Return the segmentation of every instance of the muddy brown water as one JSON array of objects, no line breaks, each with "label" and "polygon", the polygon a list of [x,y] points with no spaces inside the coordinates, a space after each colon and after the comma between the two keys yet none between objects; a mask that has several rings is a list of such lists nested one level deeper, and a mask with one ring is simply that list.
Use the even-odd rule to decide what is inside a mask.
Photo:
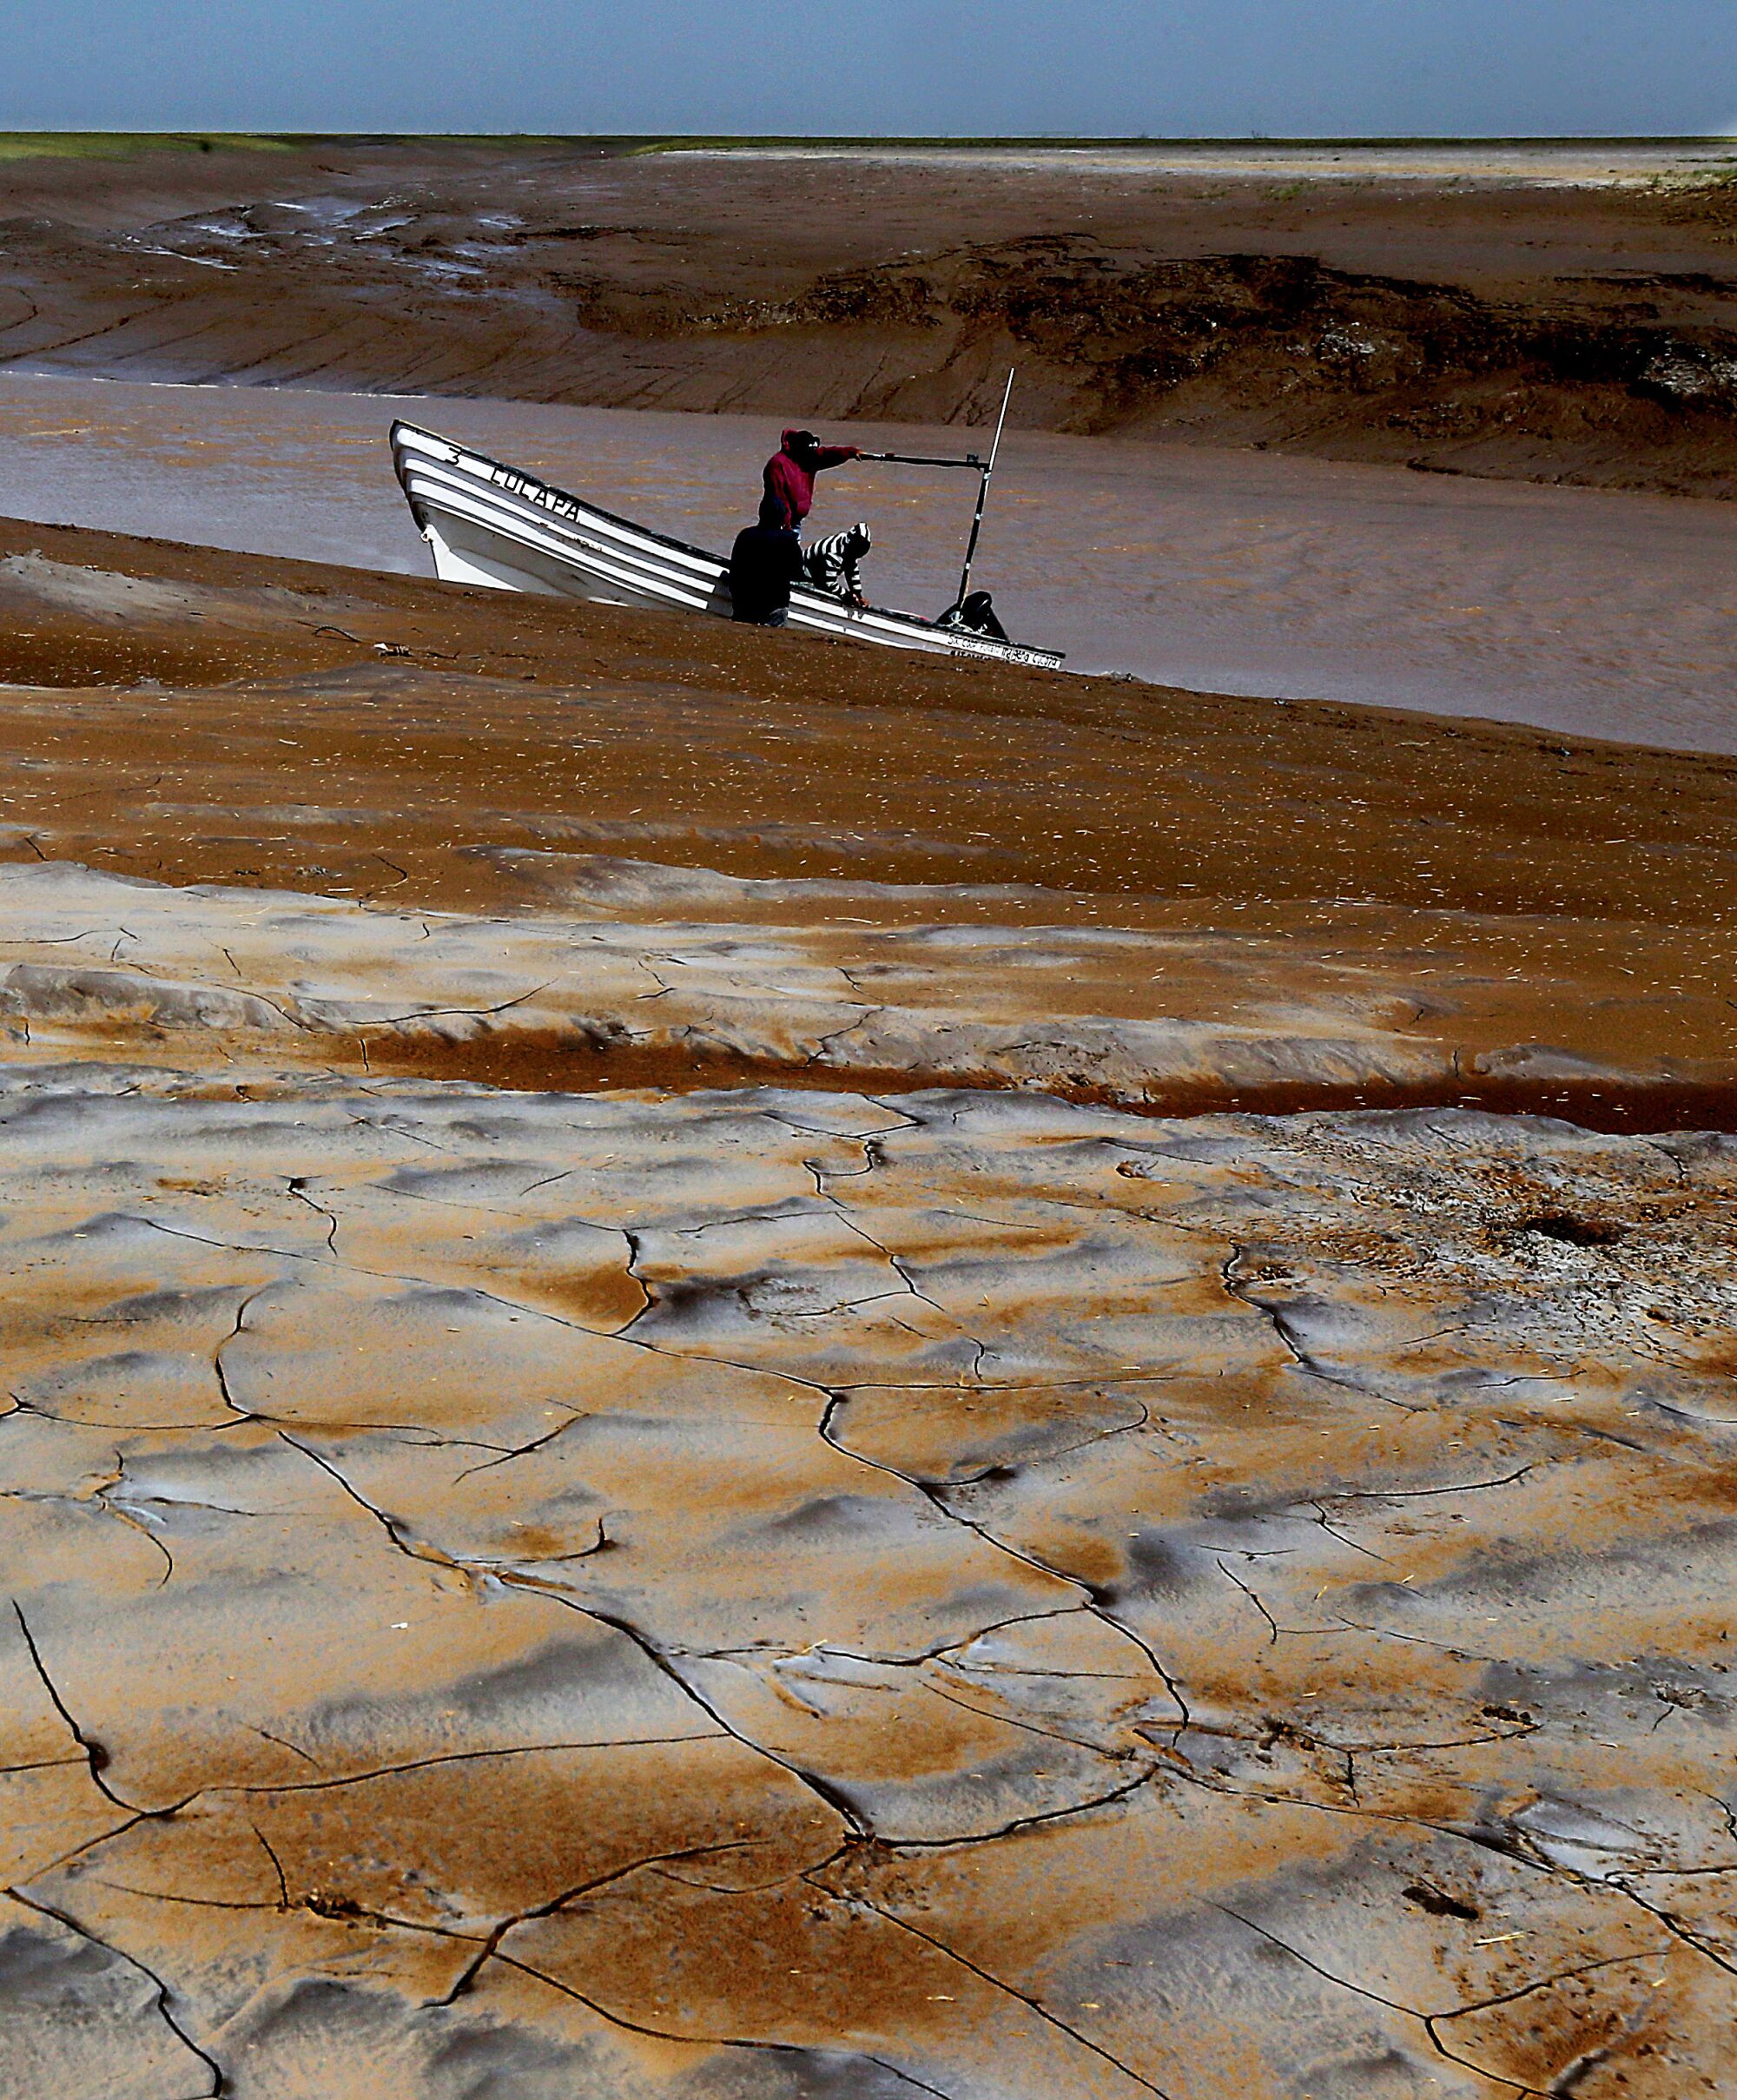
[{"label": "muddy brown water", "polygon": [[[1692,750],[1737,751],[1737,509],[1698,500],[1489,482],[1261,452],[1014,432],[994,490],[980,569],[1016,634],[1067,649],[1071,665],[1232,694],[1325,697],[1531,723],[1567,732]],[[0,379],[5,510],[17,516],[419,574],[427,561],[389,471],[384,434],[394,413],[430,425],[666,532],[720,547],[749,513],[773,429],[767,419],[248,388],[195,387],[8,373]],[[878,534],[870,578],[878,600],[935,611],[950,598],[969,514],[971,477],[867,465],[823,479],[815,530],[868,518]],[[865,424],[849,433],[868,446],[947,452],[982,445],[981,432]]]}]

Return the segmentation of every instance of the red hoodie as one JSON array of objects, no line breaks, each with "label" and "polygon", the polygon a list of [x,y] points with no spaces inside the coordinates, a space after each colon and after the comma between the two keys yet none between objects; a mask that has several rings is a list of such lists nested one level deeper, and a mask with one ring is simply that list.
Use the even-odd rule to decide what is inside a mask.
[{"label": "red hoodie", "polygon": [[800,433],[795,428],[783,431],[781,449],[767,464],[763,472],[764,492],[760,509],[760,524],[775,529],[797,531],[812,506],[815,474],[862,456],[857,446],[816,446],[807,463],[798,459],[790,450],[791,439]]}]

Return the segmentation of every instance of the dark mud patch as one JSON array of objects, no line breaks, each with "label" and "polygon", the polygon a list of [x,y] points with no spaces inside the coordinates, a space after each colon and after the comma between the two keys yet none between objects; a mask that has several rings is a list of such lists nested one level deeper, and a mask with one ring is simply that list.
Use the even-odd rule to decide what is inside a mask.
[{"label": "dark mud patch", "polygon": [[1522,1220],[1516,1230],[1522,1232],[1531,1233],[1582,1248],[1602,1248],[1613,1245],[1623,1238],[1623,1228],[1619,1225],[1553,1212]]},{"label": "dark mud patch", "polygon": [[1479,1907],[1421,1882],[1407,1886],[1402,1892],[1406,1900],[1432,1916],[1440,1917],[1450,1916],[1467,1921],[1476,1920],[1482,1914]]},{"label": "dark mud patch", "polygon": [[[765,1086],[882,1096],[945,1089],[1040,1091],[1077,1104],[1165,1119],[1226,1113],[1284,1115],[1338,1111],[1459,1109],[1554,1119],[1605,1133],[1624,1135],[1704,1129],[1737,1133],[1737,1080],[1710,1083],[1494,1080],[1473,1085],[1403,1085],[1381,1081],[1350,1086],[1297,1082],[1232,1088],[1211,1083],[1171,1084],[1132,1099],[1102,1087],[1057,1080],[1038,1088],[977,1069],[895,1068],[813,1063],[787,1064],[770,1058],[689,1053],[675,1047],[601,1049],[578,1045],[567,1034],[527,1031],[453,1041],[413,1036],[334,1038],[320,1050],[322,1065],[372,1074],[472,1083],[522,1092],[589,1093],[627,1089],[674,1093]],[[1521,1227],[1582,1245],[1606,1245],[1621,1235],[1617,1228],[1551,1213]]]}]

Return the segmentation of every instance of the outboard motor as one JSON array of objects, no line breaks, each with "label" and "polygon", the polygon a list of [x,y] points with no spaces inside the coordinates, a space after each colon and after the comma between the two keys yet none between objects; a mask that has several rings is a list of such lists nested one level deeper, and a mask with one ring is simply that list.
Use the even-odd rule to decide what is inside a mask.
[{"label": "outboard motor", "polygon": [[994,609],[992,596],[987,591],[978,590],[968,593],[941,617],[937,624],[984,635],[1000,641],[1008,638]]}]

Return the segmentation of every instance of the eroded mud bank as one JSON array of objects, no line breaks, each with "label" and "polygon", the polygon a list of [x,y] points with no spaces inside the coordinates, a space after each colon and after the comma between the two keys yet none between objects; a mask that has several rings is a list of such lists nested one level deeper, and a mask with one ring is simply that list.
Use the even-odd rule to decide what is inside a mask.
[{"label": "eroded mud bank", "polygon": [[595,142],[327,140],[282,152],[11,164],[0,266],[0,360],[114,375],[493,395],[535,400],[938,421],[981,413],[1010,356],[1026,373],[1020,419],[1039,428],[1157,430],[1468,472],[1727,494],[1733,486],[1737,315],[1731,264],[1732,186],[1718,145],[1625,154],[1463,151],[1430,162],[1393,155],[1289,155],[1282,149],[1193,161],[1165,153],[631,155]]}]

